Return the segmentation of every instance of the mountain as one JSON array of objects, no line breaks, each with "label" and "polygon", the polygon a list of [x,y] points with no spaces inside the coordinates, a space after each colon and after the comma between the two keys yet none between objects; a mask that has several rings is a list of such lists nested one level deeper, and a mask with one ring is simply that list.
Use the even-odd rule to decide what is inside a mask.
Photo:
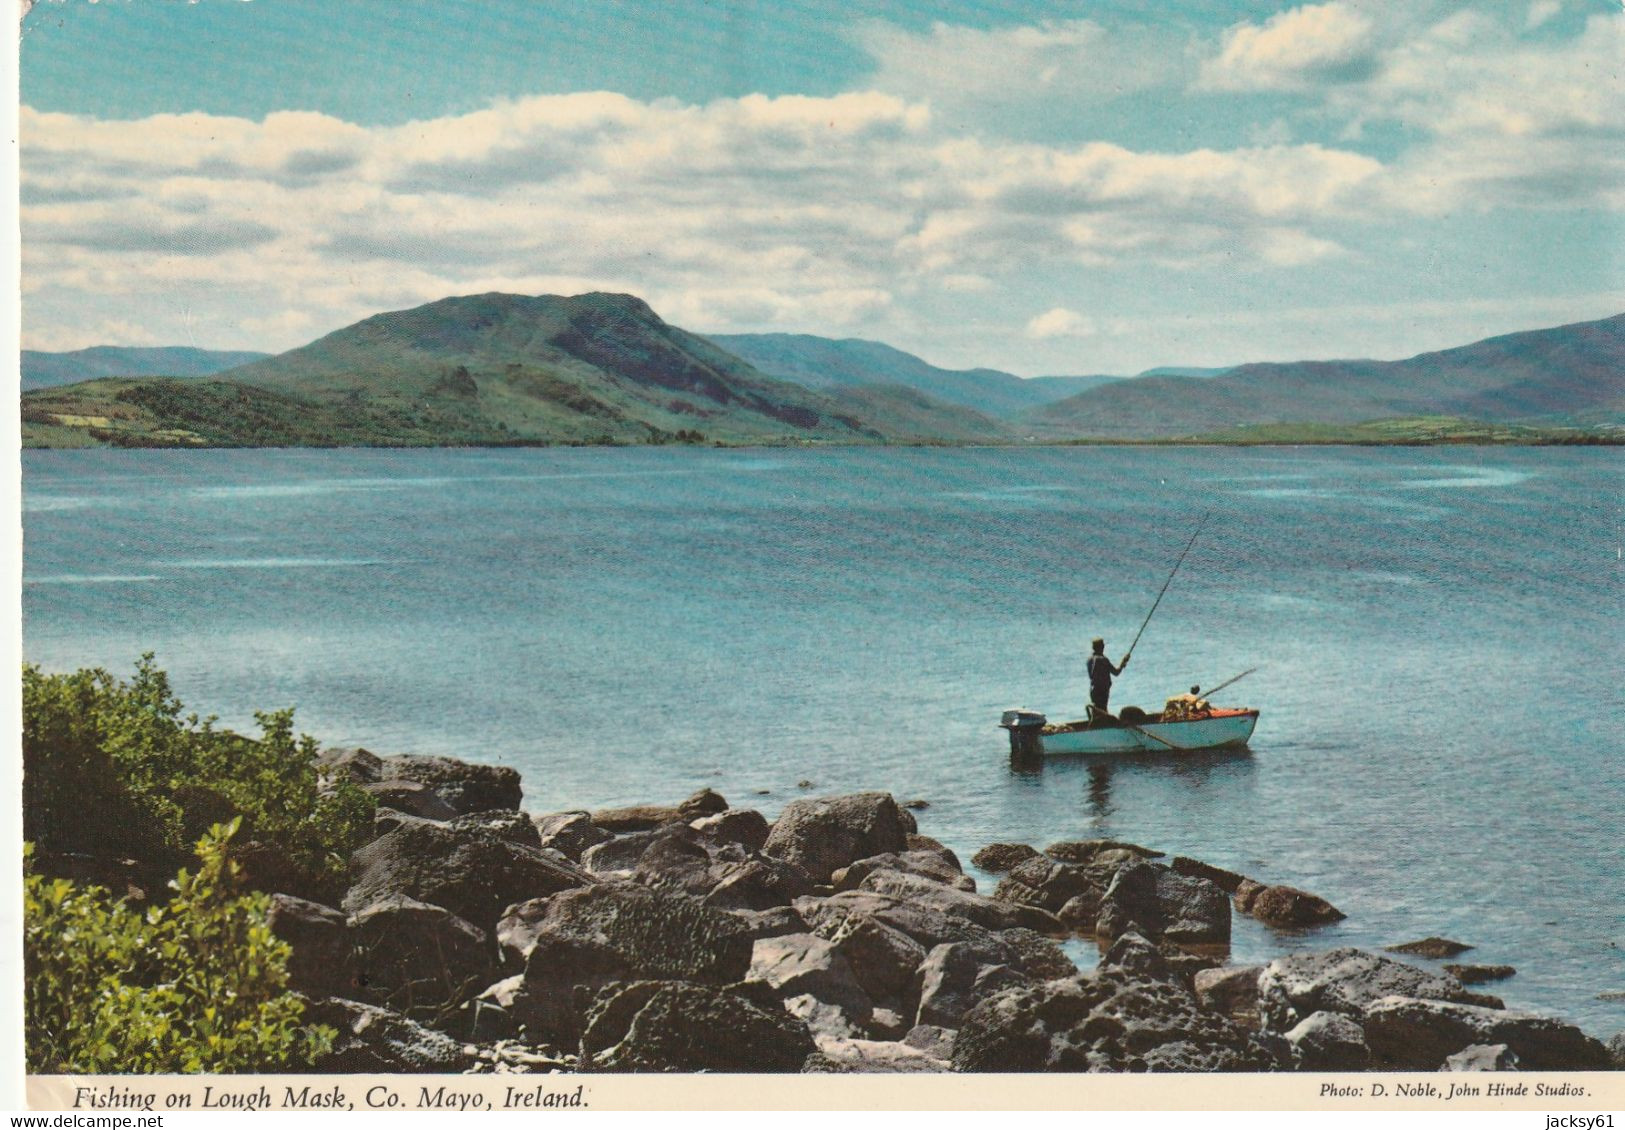
[{"label": "mountain", "polygon": [[642,301],[629,295],[593,294],[570,297],[486,294],[443,299],[413,309],[375,315],[287,353],[240,365],[205,381],[107,381],[32,394],[24,402],[40,426],[87,428],[98,442],[186,442],[272,444],[472,444],[542,442],[660,442],[671,440],[873,442],[887,435],[837,401],[799,386],[770,378],[705,339],[667,324]]},{"label": "mountain", "polygon": [[1022,421],[1034,434],[1048,437],[1145,437],[1211,434],[1248,426],[1292,422],[1347,424],[1396,417],[1455,417],[1492,423],[1559,424],[1619,423],[1625,415],[1625,318],[1624,314],[1601,320],[1511,334],[1393,362],[1362,360],[1246,364],[1209,378],[1156,376],[1112,383],[1027,412]]},{"label": "mountain", "polygon": [[996,418],[1009,418],[1031,408],[1060,399],[1115,378],[1107,377],[1047,377],[1028,379],[994,369],[949,370],[936,367],[918,357],[882,343],[860,339],[833,339],[803,334],[772,333],[711,335],[710,340],[751,363],[765,373],[812,388],[825,390],[875,385],[890,385],[911,388],[930,397]]},{"label": "mountain", "polygon": [[1139,372],[1136,377],[1170,376],[1204,378],[1221,375],[1230,371],[1230,367],[1159,366]]},{"label": "mountain", "polygon": [[158,347],[130,347],[99,346],[70,352],[21,351],[21,390],[26,391],[106,377],[163,375],[183,377],[206,376],[269,356],[260,352],[206,350],[182,346]]}]

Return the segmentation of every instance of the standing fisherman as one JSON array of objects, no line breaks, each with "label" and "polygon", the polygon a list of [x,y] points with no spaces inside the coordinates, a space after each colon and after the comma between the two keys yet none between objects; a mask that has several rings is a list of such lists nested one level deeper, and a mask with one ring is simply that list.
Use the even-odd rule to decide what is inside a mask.
[{"label": "standing fisherman", "polygon": [[1087,670],[1090,680],[1091,716],[1109,716],[1108,706],[1113,677],[1121,674],[1131,656],[1126,654],[1120,664],[1114,666],[1104,653],[1105,643],[1102,638],[1095,638],[1092,642],[1092,653],[1087,662]]}]

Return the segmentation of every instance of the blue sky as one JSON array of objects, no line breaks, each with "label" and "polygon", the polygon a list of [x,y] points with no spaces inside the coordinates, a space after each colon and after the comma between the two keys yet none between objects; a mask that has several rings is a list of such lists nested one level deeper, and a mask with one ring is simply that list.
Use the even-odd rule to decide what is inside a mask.
[{"label": "blue sky", "polygon": [[41,0],[25,18],[21,44],[24,346],[57,350],[105,343],[287,349],[369,314],[456,293],[632,291],[673,322],[701,332],[786,331],[880,339],[949,366],[989,365],[1026,374],[1132,372],[1148,366],[1336,356],[1398,357],[1511,331],[1624,311],[1625,15],[1604,0],[1377,3],[756,3],[308,2],[304,0]]}]

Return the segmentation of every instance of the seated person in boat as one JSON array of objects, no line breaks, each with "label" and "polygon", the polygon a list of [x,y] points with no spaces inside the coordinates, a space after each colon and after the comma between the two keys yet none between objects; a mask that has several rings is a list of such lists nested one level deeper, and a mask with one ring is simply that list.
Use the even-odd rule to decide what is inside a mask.
[{"label": "seated person in boat", "polygon": [[1201,698],[1199,685],[1193,685],[1188,693],[1174,696],[1166,700],[1162,717],[1163,721],[1178,721],[1206,717],[1211,711],[1211,704],[1206,700]]},{"label": "seated person in boat", "polygon": [[1090,681],[1091,708],[1089,714],[1091,719],[1102,716],[1109,718],[1109,700],[1113,677],[1121,674],[1130,658],[1126,655],[1119,665],[1113,665],[1104,653],[1105,643],[1102,638],[1095,638],[1092,642],[1092,652],[1086,666]]}]

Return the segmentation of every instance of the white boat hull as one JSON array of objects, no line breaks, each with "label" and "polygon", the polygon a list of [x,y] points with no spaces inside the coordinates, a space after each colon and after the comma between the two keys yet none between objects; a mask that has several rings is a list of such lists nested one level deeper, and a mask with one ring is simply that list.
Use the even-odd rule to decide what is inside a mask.
[{"label": "white boat hull", "polygon": [[1168,722],[1151,719],[1136,725],[1098,725],[1036,733],[1037,751],[1045,755],[1193,752],[1243,746],[1250,739],[1259,718],[1258,710],[1219,710],[1206,717]]}]

